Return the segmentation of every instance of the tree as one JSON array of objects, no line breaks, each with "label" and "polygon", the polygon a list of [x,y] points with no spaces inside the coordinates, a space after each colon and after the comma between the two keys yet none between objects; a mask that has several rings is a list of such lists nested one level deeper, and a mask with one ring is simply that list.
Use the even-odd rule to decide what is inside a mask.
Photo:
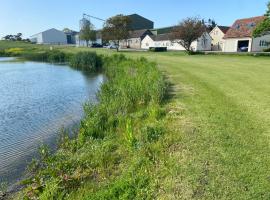
[{"label": "tree", "polygon": [[85,21],[85,23],[81,29],[80,32],[79,36],[81,40],[85,40],[88,48],[89,45],[89,41],[90,41],[92,42],[96,40],[96,32],[93,24],[89,21]]},{"label": "tree", "polygon": [[14,35],[15,40],[17,41],[21,41],[22,39],[22,33],[17,33],[17,35]]},{"label": "tree", "polygon": [[7,35],[3,37],[4,40],[15,41],[22,41],[22,33],[18,33],[15,35]]},{"label": "tree", "polygon": [[266,12],[265,16],[270,17],[270,0],[267,5],[268,10]]},{"label": "tree", "polygon": [[105,39],[103,40],[112,41],[117,45],[117,52],[119,49],[119,44],[120,40],[124,40],[128,39],[129,35],[129,29],[131,22],[130,18],[126,16],[122,15],[116,15],[116,16],[109,18],[104,24],[102,32],[102,37]]},{"label": "tree", "polygon": [[208,19],[208,21],[209,22],[205,23],[207,27],[208,30],[211,31],[217,26],[217,24],[214,19]]},{"label": "tree", "polygon": [[265,15],[267,18],[263,20],[260,24],[258,24],[253,32],[253,37],[259,37],[264,35],[268,33],[269,31],[270,33],[270,0],[267,5],[268,10],[267,10]]},{"label": "tree", "polygon": [[170,36],[171,41],[174,42],[178,43],[184,47],[189,54],[192,54],[194,50],[191,47],[192,42],[193,42],[202,36],[206,31],[206,27],[202,20],[201,20],[197,18],[187,18],[180,22],[179,25],[174,28],[171,33]]},{"label": "tree", "polygon": [[64,27],[63,32],[68,33],[72,31],[72,30],[68,28],[65,28]]}]

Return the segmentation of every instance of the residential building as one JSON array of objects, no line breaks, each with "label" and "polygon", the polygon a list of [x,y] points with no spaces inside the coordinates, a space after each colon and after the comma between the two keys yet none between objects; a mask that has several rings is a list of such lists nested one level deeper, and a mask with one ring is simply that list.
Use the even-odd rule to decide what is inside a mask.
[{"label": "residential building", "polygon": [[143,39],[146,35],[153,35],[153,34],[150,30],[146,29],[142,29],[144,30],[140,30],[130,31],[129,38],[127,40],[123,40],[119,42],[121,43],[119,44],[121,48],[127,48],[136,49],[140,49],[141,47],[141,43]]},{"label": "residential building", "polygon": [[239,19],[234,22],[234,23],[227,32],[224,37],[225,42],[224,51],[225,52],[258,52],[262,51],[267,48],[269,48],[270,40],[270,36],[269,34],[258,38],[254,38],[252,35],[254,30],[258,24],[262,22],[266,17],[264,16],[257,16],[259,17],[255,17],[243,19]]},{"label": "residential building", "polygon": [[209,33],[212,39],[212,51],[223,51],[224,49],[224,44],[225,40],[223,39],[225,35],[229,29],[231,27],[223,26],[217,26]]},{"label": "residential building", "polygon": [[31,42],[39,44],[46,44],[59,45],[63,45],[67,44],[67,38],[66,34],[62,31],[60,31],[54,28],[47,30],[34,35],[30,37]]},{"label": "residential building", "polygon": [[[142,41],[141,49],[148,49],[151,47],[167,47],[168,50],[173,50],[182,51],[186,49],[180,44],[177,41],[173,42],[170,40],[169,33],[165,33],[167,34],[151,35],[146,35]],[[207,51],[211,50],[211,43],[212,39],[208,33],[206,31],[203,35],[192,43],[191,48],[195,51]]]}]

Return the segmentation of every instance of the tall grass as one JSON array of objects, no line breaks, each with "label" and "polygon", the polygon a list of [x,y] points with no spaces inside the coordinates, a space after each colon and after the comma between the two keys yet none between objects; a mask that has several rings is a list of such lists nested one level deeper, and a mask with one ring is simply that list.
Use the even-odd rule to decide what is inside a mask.
[{"label": "tall grass", "polygon": [[[159,152],[157,145],[165,130],[163,126],[162,118],[163,112],[161,106],[166,90],[166,85],[162,75],[157,69],[155,64],[143,59],[133,60],[118,54],[118,56],[102,57],[102,68],[108,78],[107,82],[103,84],[98,95],[99,103],[96,105],[87,104],[85,107],[85,118],[82,120],[80,128],[75,139],[70,139],[66,136],[63,138],[58,150],[55,154],[51,154],[48,148],[42,147],[40,153],[40,159],[34,161],[29,169],[33,176],[23,182],[26,186],[24,193],[25,199],[33,199],[37,198],[42,199],[153,199],[156,193],[156,182],[150,172],[155,168],[156,163]],[[88,55],[91,57],[86,63],[91,65],[95,63],[93,59],[94,54],[80,54],[73,62],[81,64],[81,59]]]}]

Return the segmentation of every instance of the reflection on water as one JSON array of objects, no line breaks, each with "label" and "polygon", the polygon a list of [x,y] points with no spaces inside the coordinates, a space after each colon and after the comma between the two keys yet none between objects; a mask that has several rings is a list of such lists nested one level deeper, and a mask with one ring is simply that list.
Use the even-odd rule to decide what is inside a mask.
[{"label": "reflection on water", "polygon": [[[28,162],[32,159],[33,153],[37,151],[38,146],[51,140],[56,137],[58,131],[63,127],[68,127],[78,122],[83,117],[83,103],[89,100],[96,103],[96,93],[103,81],[103,75],[87,75],[72,69],[67,66],[60,66],[43,63],[25,62],[0,62],[0,181],[14,181],[22,175],[21,173]],[[1,59],[1,61],[7,60]]]}]

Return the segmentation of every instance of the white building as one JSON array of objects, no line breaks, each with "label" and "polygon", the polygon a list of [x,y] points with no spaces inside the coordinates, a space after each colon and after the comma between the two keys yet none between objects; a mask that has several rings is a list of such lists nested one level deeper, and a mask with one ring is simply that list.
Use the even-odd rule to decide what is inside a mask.
[{"label": "white building", "polygon": [[[97,31],[96,36],[96,41],[92,42],[94,41],[89,41],[89,44],[88,44],[90,47],[93,43],[102,45],[103,43],[102,38],[101,31]],[[79,47],[87,47],[87,43],[85,40],[81,40],[80,37],[79,32],[75,37],[76,42],[76,46]]]},{"label": "white building", "polygon": [[[167,50],[175,50],[182,51],[186,49],[183,46],[176,42],[172,42],[169,37],[169,35],[167,32],[166,34],[152,35],[146,35],[144,38],[141,43],[141,48],[144,49],[148,49],[151,47],[167,47]],[[211,49],[211,42],[212,40],[210,36],[206,31],[203,35],[191,44],[191,48],[195,51],[210,51]]]},{"label": "white building", "polygon": [[67,44],[67,38],[66,34],[62,31],[60,31],[56,29],[52,28],[52,29],[47,30],[43,32],[36,34],[30,37],[31,42],[39,44],[48,44],[59,45],[63,45]]},{"label": "white building", "polygon": [[261,37],[255,38],[252,35],[253,32],[257,25],[263,21],[266,17],[264,16],[258,16],[260,17],[255,17],[243,19],[236,20],[235,22],[230,28],[225,35],[224,38],[225,41],[224,52],[261,52],[265,49],[270,48],[270,34],[265,35]]},{"label": "white building", "polygon": [[217,26],[209,33],[212,39],[212,51],[222,51],[224,50],[224,46],[225,40],[223,39],[225,35],[229,29],[231,27],[223,26]]}]

